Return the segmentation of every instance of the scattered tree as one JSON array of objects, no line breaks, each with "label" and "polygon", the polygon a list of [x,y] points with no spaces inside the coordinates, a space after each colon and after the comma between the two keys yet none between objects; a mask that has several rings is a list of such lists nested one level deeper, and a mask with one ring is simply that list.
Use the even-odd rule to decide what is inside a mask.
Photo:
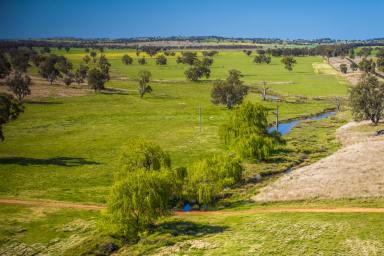
[{"label": "scattered tree", "polygon": [[146,60],[143,56],[142,58],[138,58],[138,62],[141,66],[142,65],[146,64]]},{"label": "scattered tree", "polygon": [[155,60],[157,65],[166,65],[167,63],[167,59],[164,55],[161,55],[157,56]]},{"label": "scattered tree", "polygon": [[292,71],[295,64],[297,64],[297,62],[294,58],[290,56],[285,56],[287,57],[282,58],[281,62],[282,62],[287,70],[291,72]]},{"label": "scattered tree", "polygon": [[9,88],[16,96],[19,102],[21,102],[25,96],[29,95],[31,92],[29,87],[31,83],[31,81],[30,77],[21,73],[16,71],[6,79],[6,84]]},{"label": "scattered tree", "polygon": [[191,65],[193,65],[197,59],[197,53],[195,52],[188,51],[186,52],[182,52],[180,57],[179,55],[176,60],[177,63],[181,63]]},{"label": "scattered tree", "polygon": [[340,64],[339,69],[340,67],[340,71],[344,74],[346,74],[348,70],[348,68],[346,64]]},{"label": "scattered tree", "polygon": [[83,58],[83,60],[87,65],[89,63],[91,59],[89,55],[85,55]]},{"label": "scattered tree", "polygon": [[255,55],[254,62],[258,64],[264,63],[269,64],[271,63],[271,57],[264,54],[260,54],[256,56]]},{"label": "scattered tree", "polygon": [[1,51],[0,54],[0,78],[3,78],[10,74],[11,70],[11,65],[8,61],[4,54]]},{"label": "scattered tree", "polygon": [[212,90],[211,95],[211,99],[212,103],[216,104],[223,104],[229,109],[233,108],[234,106],[242,103],[243,99],[247,94],[248,90],[248,87],[243,85],[243,81],[239,80],[242,76],[240,71],[234,70],[230,70],[228,76],[226,80],[221,80],[215,81]]},{"label": "scattered tree", "polygon": [[378,79],[373,75],[369,74],[365,74],[357,86],[351,88],[350,93],[350,102],[352,109],[352,113],[356,121],[357,120],[370,120],[376,125],[378,124],[383,114],[384,108],[384,84],[378,81]]},{"label": "scattered tree", "polygon": [[133,60],[134,59],[127,54],[126,54],[122,57],[122,61],[125,65],[129,65],[132,64]]},{"label": "scattered tree", "polygon": [[10,121],[16,119],[23,110],[22,106],[20,102],[15,100],[13,96],[9,94],[4,93],[0,93],[0,140],[4,142],[4,139],[3,126]]},{"label": "scattered tree", "polygon": [[209,78],[210,74],[210,68],[201,64],[202,63],[198,63],[198,64],[192,66],[184,72],[185,75],[188,80],[193,81],[197,81],[204,76],[207,78]]},{"label": "scattered tree", "polygon": [[29,66],[29,61],[30,57],[28,52],[21,50],[14,50],[9,52],[10,59],[10,63],[13,69],[14,70],[20,72],[26,72]]},{"label": "scattered tree", "polygon": [[143,94],[152,92],[152,88],[151,87],[148,83],[149,83],[152,75],[150,71],[144,70],[140,70],[138,74],[139,84],[139,94],[142,99],[143,97],[145,95]]},{"label": "scattered tree", "polygon": [[105,77],[101,70],[96,68],[92,68],[94,69],[89,70],[87,77],[88,85],[93,89],[96,91],[99,91],[105,88],[105,86],[104,86],[106,81]]}]

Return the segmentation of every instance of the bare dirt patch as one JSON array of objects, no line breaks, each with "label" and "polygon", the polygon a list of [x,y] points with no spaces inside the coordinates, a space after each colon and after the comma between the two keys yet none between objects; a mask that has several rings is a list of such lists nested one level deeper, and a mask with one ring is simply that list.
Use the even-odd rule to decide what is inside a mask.
[{"label": "bare dirt patch", "polygon": [[384,197],[384,136],[374,136],[374,132],[369,129],[361,129],[368,126],[367,122],[359,123],[352,122],[338,129],[337,136],[342,142],[344,147],[332,155],[325,158],[311,165],[294,170],[288,173],[272,184],[262,189],[260,193],[252,198],[256,201],[280,201],[295,200],[314,199],[318,198],[325,199],[350,198]]},{"label": "bare dirt patch", "polygon": [[[81,96],[86,95],[92,93],[92,90],[85,88],[84,89],[84,85],[77,86],[73,86],[69,87],[62,84],[56,84],[51,85],[44,79],[38,77],[32,76],[32,85],[30,86],[31,94],[24,99],[29,100],[39,98],[49,98],[66,97],[70,97]],[[8,89],[4,84],[4,80],[0,84],[0,92],[7,92],[9,93]]]}]

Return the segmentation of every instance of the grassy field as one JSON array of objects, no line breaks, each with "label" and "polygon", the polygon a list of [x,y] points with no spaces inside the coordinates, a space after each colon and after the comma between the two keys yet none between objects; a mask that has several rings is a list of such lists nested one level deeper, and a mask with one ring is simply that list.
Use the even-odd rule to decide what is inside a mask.
[{"label": "grassy field", "polygon": [[[289,72],[284,69],[279,58],[273,58],[271,65],[257,65],[241,51],[221,51],[214,59],[211,79],[195,83],[186,81],[183,74],[187,65],[176,65],[174,58],[170,58],[167,66],[156,66],[152,58],[145,66],[138,66],[135,53],[130,50],[108,50],[104,52],[112,65],[112,79],[107,83],[107,87],[121,89],[118,94],[100,93],[74,97],[36,98],[27,100],[25,112],[16,120],[6,125],[4,131],[6,139],[0,146],[0,197],[48,199],[78,202],[104,203],[118,165],[119,151],[129,138],[142,137],[156,142],[171,155],[173,167],[187,166],[195,160],[225,151],[224,147],[218,136],[218,128],[228,117],[230,111],[221,106],[215,106],[210,101],[210,93],[213,79],[225,79],[228,70],[234,68],[243,72],[245,83],[251,87],[251,91],[245,100],[259,103],[275,109],[277,102],[262,101],[255,89],[264,79],[269,83],[273,94],[281,96],[284,100],[279,103],[281,120],[313,115],[335,107],[334,96],[347,96],[347,83],[328,68],[320,57],[300,57],[293,71]],[[243,255],[247,253],[264,255],[307,254],[338,252],[342,255],[355,250],[383,250],[378,240],[383,240],[383,232],[372,228],[383,223],[378,214],[289,214],[257,214],[253,216],[209,217],[173,217],[164,219],[156,230],[137,245],[127,247],[122,251],[128,255],[150,254],[159,248],[191,239],[204,240],[200,249],[188,251],[188,244],[181,252],[194,255],[209,254]],[[71,255],[92,250],[101,250],[98,246],[112,239],[102,236],[97,230],[98,213],[76,210],[41,209],[30,207],[0,206],[0,219],[7,220],[0,222],[0,249],[9,248],[11,241],[21,243],[20,247],[43,251],[52,250],[61,255]],[[333,152],[340,147],[333,132],[349,118],[343,112],[327,120],[300,123],[285,137],[288,145],[269,161],[258,163],[246,163],[246,179],[244,185],[229,192],[231,196],[219,204],[218,208],[226,207],[232,210],[259,207],[247,201],[263,186],[271,182],[287,169],[311,163]],[[155,80],[151,84],[154,91],[140,99],[137,90],[136,73],[143,68],[151,71]],[[85,54],[82,49],[72,49],[68,52],[52,50],[68,57],[76,66]],[[126,66],[121,63],[121,56],[127,52],[135,58],[133,65]],[[202,131],[199,127],[199,106],[202,110]],[[353,241],[358,241],[362,248],[349,248]],[[256,184],[252,178],[261,174],[264,179]],[[277,239],[271,239],[278,234],[279,229],[284,233]],[[382,205],[381,201],[373,201],[372,205]],[[271,114],[269,118],[272,123],[275,117]],[[309,207],[323,204],[314,202]],[[337,240],[331,238],[335,235],[340,236]],[[36,73],[36,69],[31,68],[31,73]]]},{"label": "grassy field", "polygon": [[[384,225],[382,214],[376,213],[262,213],[247,214],[235,212],[229,215],[216,215],[168,217],[158,221],[155,231],[135,245],[123,247],[117,255],[147,255],[157,253],[161,255],[318,255],[381,255],[384,251],[384,230],[376,227]],[[107,255],[107,244],[114,243],[119,247],[123,245],[116,239],[99,235],[95,213],[81,210],[69,210],[47,209],[37,207],[3,206],[0,209],[0,252],[4,255],[13,255],[24,252],[60,255],[83,255],[90,254]],[[15,254],[7,254],[7,250],[11,250]]]}]

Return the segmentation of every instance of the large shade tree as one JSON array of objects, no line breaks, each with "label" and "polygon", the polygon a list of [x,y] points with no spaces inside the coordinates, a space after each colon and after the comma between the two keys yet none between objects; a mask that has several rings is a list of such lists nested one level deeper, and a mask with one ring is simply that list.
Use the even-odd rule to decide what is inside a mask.
[{"label": "large shade tree", "polygon": [[243,85],[243,81],[241,79],[242,76],[240,71],[236,70],[230,70],[228,76],[226,80],[221,80],[215,81],[211,93],[211,99],[212,103],[216,104],[221,104],[225,105],[229,109],[230,109],[237,105],[242,103],[243,99],[247,94],[248,90],[247,86]]},{"label": "large shade tree", "polygon": [[352,113],[356,121],[357,120],[370,120],[376,125],[378,124],[383,115],[384,107],[384,83],[378,81],[376,77],[370,74],[365,74],[362,78],[360,82],[356,86],[351,88],[349,96],[352,109]]}]

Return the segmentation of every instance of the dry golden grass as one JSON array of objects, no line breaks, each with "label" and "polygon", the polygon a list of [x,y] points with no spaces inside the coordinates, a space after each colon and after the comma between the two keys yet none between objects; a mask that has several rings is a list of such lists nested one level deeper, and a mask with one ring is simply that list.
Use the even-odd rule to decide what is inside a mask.
[{"label": "dry golden grass", "polygon": [[284,176],[274,183],[262,189],[260,193],[253,198],[256,201],[276,201],[299,200],[319,198],[324,199],[349,198],[380,197],[384,196],[384,136],[374,136],[373,130],[377,129],[366,122],[358,123],[352,122],[338,129],[337,136],[343,143],[344,147],[332,155],[321,160],[313,164],[293,171]]}]

